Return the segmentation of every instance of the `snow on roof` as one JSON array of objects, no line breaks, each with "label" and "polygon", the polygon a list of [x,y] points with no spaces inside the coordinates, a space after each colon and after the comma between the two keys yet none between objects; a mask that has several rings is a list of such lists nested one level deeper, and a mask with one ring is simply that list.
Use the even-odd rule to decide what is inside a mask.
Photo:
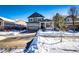
[{"label": "snow on roof", "polygon": [[0,16],[1,19],[5,21],[15,22],[16,21],[3,17]]}]

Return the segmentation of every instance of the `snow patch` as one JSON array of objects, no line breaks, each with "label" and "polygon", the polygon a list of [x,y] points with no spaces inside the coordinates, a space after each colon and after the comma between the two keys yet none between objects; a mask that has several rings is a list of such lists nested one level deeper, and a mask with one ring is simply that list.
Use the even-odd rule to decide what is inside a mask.
[{"label": "snow patch", "polygon": [[19,34],[19,32],[15,32],[9,31],[11,32],[0,32],[0,36],[8,36],[15,35]]},{"label": "snow patch", "polygon": [[44,32],[41,30],[40,29],[37,33],[37,36],[62,36],[60,35],[65,36],[79,36],[79,32],[71,33],[73,32],[69,32],[63,31],[65,32],[61,31],[44,31]]},{"label": "snow patch", "polygon": [[[76,42],[75,39],[73,41],[72,37],[71,37],[71,41],[69,38],[62,38],[62,39],[57,37],[53,38],[55,37],[49,37],[50,36],[61,36],[61,35],[65,36],[72,36],[73,34],[74,33],[62,32],[65,34],[61,34],[61,32],[57,31],[59,32],[53,31],[55,32],[51,31],[45,31],[47,32],[38,31],[36,37],[35,37],[30,45],[30,46],[26,52],[31,53],[59,53],[57,52],[62,53],[78,53],[79,51],[79,40],[78,38]],[[74,34],[77,36],[79,36],[78,34],[79,34],[79,33],[76,33]],[[46,37],[47,35],[48,37]],[[26,49],[26,48],[25,47],[25,49]]]}]

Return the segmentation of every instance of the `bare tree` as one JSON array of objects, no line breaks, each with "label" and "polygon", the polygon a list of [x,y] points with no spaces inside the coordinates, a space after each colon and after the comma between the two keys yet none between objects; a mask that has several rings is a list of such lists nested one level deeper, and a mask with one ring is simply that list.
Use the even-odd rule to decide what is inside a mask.
[{"label": "bare tree", "polygon": [[74,6],[72,7],[71,7],[69,11],[69,15],[71,16],[72,20],[73,28],[74,33],[75,31],[75,21],[77,17],[78,13],[78,11],[76,7]]}]

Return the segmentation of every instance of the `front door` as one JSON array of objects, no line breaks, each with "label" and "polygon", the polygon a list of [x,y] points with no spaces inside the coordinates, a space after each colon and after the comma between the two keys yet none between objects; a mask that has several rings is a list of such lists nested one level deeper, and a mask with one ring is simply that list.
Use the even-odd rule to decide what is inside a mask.
[{"label": "front door", "polygon": [[41,23],[41,29],[45,29],[45,24],[43,23]]}]

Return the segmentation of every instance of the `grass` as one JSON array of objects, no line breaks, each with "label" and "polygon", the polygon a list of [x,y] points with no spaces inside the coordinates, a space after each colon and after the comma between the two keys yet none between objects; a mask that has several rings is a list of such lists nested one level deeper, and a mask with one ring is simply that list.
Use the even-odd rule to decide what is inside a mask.
[{"label": "grass", "polygon": [[27,44],[26,43],[30,42],[34,36],[35,35],[30,36],[32,35],[28,36],[24,37],[26,36],[22,37],[24,36],[21,37],[12,37],[2,40],[0,40],[0,48],[25,48],[25,47]]}]

